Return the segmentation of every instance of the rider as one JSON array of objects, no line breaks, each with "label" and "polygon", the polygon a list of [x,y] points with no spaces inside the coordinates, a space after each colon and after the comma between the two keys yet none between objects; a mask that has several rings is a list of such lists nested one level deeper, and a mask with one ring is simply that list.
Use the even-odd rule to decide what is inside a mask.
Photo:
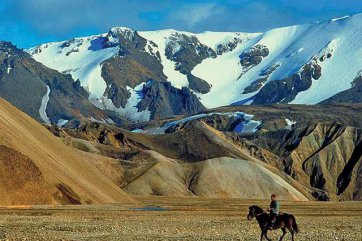
[{"label": "rider", "polygon": [[270,208],[269,206],[268,210],[270,213],[270,218],[269,227],[267,228],[271,229],[273,228],[277,217],[279,215],[279,211],[280,207],[279,201],[277,201],[277,198],[275,194],[272,194],[271,197]]}]

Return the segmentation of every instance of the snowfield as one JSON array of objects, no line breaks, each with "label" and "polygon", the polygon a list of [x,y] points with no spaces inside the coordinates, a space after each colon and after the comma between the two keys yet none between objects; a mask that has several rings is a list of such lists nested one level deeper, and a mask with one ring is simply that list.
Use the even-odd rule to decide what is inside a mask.
[{"label": "snowfield", "polygon": [[220,115],[230,117],[236,117],[240,119],[240,123],[235,127],[233,131],[237,133],[252,133],[258,131],[257,127],[263,122],[251,119],[255,116],[241,112],[234,112],[216,113],[212,112],[214,113],[200,114],[194,115],[183,118],[179,120],[168,122],[163,125],[159,127],[145,130],[141,129],[138,129],[131,131],[136,133],[159,134],[165,134],[165,132],[168,128],[194,120],[197,120],[206,117],[214,115]]},{"label": "snowfield", "polygon": [[[210,108],[236,103],[241,104],[252,104],[254,96],[259,92],[260,88],[256,89],[252,92],[244,93],[244,90],[260,78],[266,78],[261,87],[270,82],[283,79],[299,73],[304,65],[313,61],[321,67],[321,77],[317,80],[312,79],[312,85],[306,90],[298,93],[296,97],[288,103],[299,104],[316,104],[340,92],[352,87],[351,82],[362,69],[362,14],[355,15],[316,23],[279,28],[262,33],[205,32],[197,34],[172,30],[167,30],[138,32],[136,33],[147,40],[144,51],[154,56],[158,50],[161,56],[156,58],[162,63],[164,73],[173,86],[177,88],[187,87],[189,84],[186,76],[175,69],[177,63],[167,58],[165,52],[168,45],[173,43],[173,53],[179,51],[181,47],[173,40],[179,36],[184,35],[197,38],[200,43],[211,48],[216,52],[220,46],[228,46],[232,43],[236,43],[236,47],[218,54],[216,57],[204,59],[201,63],[195,66],[191,73],[207,82],[212,86],[210,92],[203,94],[194,92],[205,107]],[[102,62],[118,53],[121,44],[116,37],[108,41],[115,43],[112,47],[102,48],[102,42],[107,34],[72,39],[67,41],[44,44],[27,50],[36,60],[49,67],[65,73],[71,74],[75,80],[79,79],[82,85],[90,93],[90,97],[94,103],[101,102],[104,107],[113,109],[111,101],[104,97],[104,92],[107,86],[101,75]],[[240,63],[240,56],[258,46],[264,46],[268,51],[268,55],[262,58],[261,62],[249,68],[243,67]],[[122,115],[129,115],[134,120],[147,120],[148,113],[138,113],[135,103],[141,99],[134,94],[138,90],[129,88],[131,96],[125,110],[117,110]],[[128,28],[112,28],[113,32],[118,31],[130,39],[136,32]],[[150,43],[154,42],[157,46],[149,50]],[[264,74],[270,70],[270,74]]]},{"label": "snowfield", "polygon": [[101,75],[101,68],[102,62],[115,55],[118,51],[120,47],[106,48],[102,48],[102,42],[102,41],[105,34],[81,38],[60,42],[44,44],[34,48],[29,49],[28,52],[32,54],[35,60],[42,63],[48,67],[63,73],[71,74],[74,80],[80,79],[81,85],[90,93],[90,98],[98,99],[102,97],[107,86]]}]

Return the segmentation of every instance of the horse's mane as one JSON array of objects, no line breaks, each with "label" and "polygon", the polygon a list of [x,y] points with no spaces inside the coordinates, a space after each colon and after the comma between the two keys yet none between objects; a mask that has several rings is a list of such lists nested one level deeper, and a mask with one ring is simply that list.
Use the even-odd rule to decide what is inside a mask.
[{"label": "horse's mane", "polygon": [[262,213],[265,211],[263,209],[256,205],[252,205],[254,206],[250,206],[250,208],[254,209],[256,213]]}]

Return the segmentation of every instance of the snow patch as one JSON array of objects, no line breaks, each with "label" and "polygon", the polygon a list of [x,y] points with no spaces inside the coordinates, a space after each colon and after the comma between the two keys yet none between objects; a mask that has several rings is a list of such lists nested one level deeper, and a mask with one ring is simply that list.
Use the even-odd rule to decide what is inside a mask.
[{"label": "snow patch", "polygon": [[116,124],[113,119],[109,118],[106,118],[106,122],[110,124]]},{"label": "snow patch", "polygon": [[362,70],[361,70],[359,71],[358,72],[356,78],[362,77]]},{"label": "snow patch", "polygon": [[262,33],[254,33],[232,32],[213,32],[208,31],[201,33],[193,35],[199,40],[199,42],[211,48],[216,51],[218,46],[221,45],[226,45],[235,41],[236,41],[240,44],[241,44],[247,41],[260,35]]},{"label": "snow patch", "polygon": [[123,27],[113,27],[109,32],[109,40],[111,36],[112,39],[113,37],[113,42],[118,43],[118,35],[122,35],[123,36],[127,39],[131,41],[133,40],[135,33],[135,31],[129,28]]},{"label": "snow patch", "polygon": [[70,120],[60,119],[59,119],[57,123],[57,126],[62,127],[68,123],[69,121]]},{"label": "snow patch", "polygon": [[262,122],[260,121],[253,120],[251,119],[255,116],[254,115],[244,114],[244,119],[246,120],[241,122],[235,127],[234,132],[242,134],[253,133],[257,131],[258,131],[258,127],[260,126]]},{"label": "snow patch", "polygon": [[146,130],[138,129],[133,130],[132,132],[138,133],[157,134],[165,134],[165,131],[169,128],[176,125],[188,122],[188,121],[197,120],[208,116],[217,115],[221,115],[229,117],[239,117],[241,121],[240,124],[239,124],[235,127],[234,132],[241,133],[251,133],[257,131],[257,127],[262,123],[259,121],[251,120],[255,116],[247,114],[243,112],[228,112],[222,113],[214,112],[212,113],[207,113],[199,114],[191,116],[178,120],[167,123],[166,123],[162,126],[159,127]]},{"label": "snow patch", "polygon": [[339,18],[335,18],[330,21],[334,22],[340,20],[345,19],[350,17],[350,15],[347,15]]},{"label": "snow patch", "polygon": [[178,52],[181,50],[181,45],[176,42],[169,42],[168,46],[170,46],[172,50],[172,56],[173,56]]},{"label": "snow patch", "polygon": [[293,125],[294,125],[298,122],[285,118],[285,120],[287,124],[285,128],[286,129],[291,130]]},{"label": "snow patch", "polygon": [[49,99],[50,89],[48,85],[46,85],[47,89],[47,90],[46,94],[42,97],[42,101],[41,105],[39,109],[39,113],[41,118],[45,123],[50,125],[51,123],[49,117],[47,115],[46,110]]},{"label": "snow patch", "polygon": [[304,48],[301,48],[295,51],[290,54],[287,55],[286,58],[292,57],[297,54],[303,51]]},{"label": "snow patch", "polygon": [[92,103],[96,106],[102,109],[105,109],[117,112],[120,116],[124,117],[132,121],[138,122],[149,121],[150,119],[151,114],[149,110],[147,110],[139,111],[137,107],[138,103],[144,98],[142,90],[145,84],[144,82],[138,85],[133,89],[132,88],[127,86],[127,89],[131,94],[130,98],[127,101],[125,108],[120,107],[118,108],[115,106],[111,100],[104,97],[100,99],[91,99]]},{"label": "snow patch", "polygon": [[10,74],[10,70],[12,70],[12,67],[9,65],[8,64],[7,71],[8,76]]}]

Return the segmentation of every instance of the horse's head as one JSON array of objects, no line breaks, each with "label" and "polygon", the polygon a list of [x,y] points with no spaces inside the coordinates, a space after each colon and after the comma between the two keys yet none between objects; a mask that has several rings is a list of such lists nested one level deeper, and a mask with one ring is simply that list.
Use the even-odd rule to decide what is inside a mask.
[{"label": "horse's head", "polygon": [[247,216],[247,219],[250,220],[251,220],[258,215],[264,212],[263,209],[255,205],[249,207],[249,212]]}]

